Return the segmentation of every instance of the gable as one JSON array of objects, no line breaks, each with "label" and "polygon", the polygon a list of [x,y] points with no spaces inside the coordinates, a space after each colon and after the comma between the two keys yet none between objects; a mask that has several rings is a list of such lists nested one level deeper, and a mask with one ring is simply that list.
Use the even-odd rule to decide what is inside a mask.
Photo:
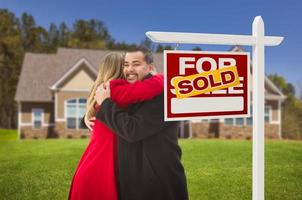
[{"label": "gable", "polygon": [[280,95],[267,83],[269,82],[265,81],[265,91],[267,94],[271,94]]},{"label": "gable", "polygon": [[[64,73],[63,74],[51,87],[52,90],[56,90],[65,86],[70,87],[75,87],[74,90],[78,87],[82,88],[81,84],[83,84],[85,89],[86,87],[87,89],[87,84],[91,86],[91,80],[94,81],[97,75],[97,70],[84,58],[82,58],[77,62]],[[76,84],[76,81],[71,81],[74,78],[79,81]],[[87,72],[85,76],[85,73],[82,72]],[[82,78],[84,79],[82,81],[81,77]],[[70,82],[72,83],[68,84]]]},{"label": "gable", "polygon": [[68,76],[62,83],[57,86],[58,89],[63,90],[90,90],[90,89],[92,86],[96,77],[97,76],[90,71],[84,66],[82,66],[86,64],[84,64]]}]

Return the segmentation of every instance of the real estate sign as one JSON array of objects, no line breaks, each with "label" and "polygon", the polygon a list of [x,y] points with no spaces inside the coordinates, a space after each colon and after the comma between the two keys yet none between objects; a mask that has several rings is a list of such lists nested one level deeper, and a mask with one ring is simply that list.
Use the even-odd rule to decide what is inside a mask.
[{"label": "real estate sign", "polygon": [[249,73],[250,75],[249,53],[243,52],[216,52],[194,51],[180,51],[168,50],[164,52],[165,99],[165,121],[200,119],[204,118],[249,117]]}]

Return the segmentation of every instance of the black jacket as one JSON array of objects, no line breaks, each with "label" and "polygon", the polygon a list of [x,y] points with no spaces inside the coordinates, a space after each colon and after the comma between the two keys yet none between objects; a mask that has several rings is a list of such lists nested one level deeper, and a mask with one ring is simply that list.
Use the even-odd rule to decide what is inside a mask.
[{"label": "black jacket", "polygon": [[180,161],[181,155],[181,150],[178,144],[177,138],[178,126],[178,122],[164,122],[164,96],[162,94],[149,101],[134,104],[126,111],[118,108],[116,104],[109,99],[107,99],[102,103],[101,108],[95,117],[102,121],[118,135],[118,169],[119,194],[121,200],[184,200],[188,199],[186,179],[184,169]]}]

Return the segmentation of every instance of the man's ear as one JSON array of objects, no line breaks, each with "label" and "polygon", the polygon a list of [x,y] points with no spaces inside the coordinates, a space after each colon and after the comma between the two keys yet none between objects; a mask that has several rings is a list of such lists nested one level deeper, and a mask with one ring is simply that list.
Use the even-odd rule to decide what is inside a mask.
[{"label": "man's ear", "polygon": [[152,64],[148,64],[149,69],[150,71],[154,71],[155,69],[155,68]]},{"label": "man's ear", "polygon": [[158,72],[156,72],[156,68],[151,64],[149,65],[150,69],[149,67],[150,71],[150,72],[153,76],[154,75]]}]

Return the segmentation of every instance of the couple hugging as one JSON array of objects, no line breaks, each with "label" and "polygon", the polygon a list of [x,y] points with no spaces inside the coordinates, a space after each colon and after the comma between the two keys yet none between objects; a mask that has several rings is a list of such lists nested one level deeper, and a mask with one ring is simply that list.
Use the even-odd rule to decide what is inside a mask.
[{"label": "couple hugging", "polygon": [[178,122],[164,122],[164,109],[163,78],[161,74],[151,76],[153,59],[152,54],[147,48],[139,47],[123,55],[119,53],[111,53],[106,56],[101,64],[97,78],[88,97],[86,114],[83,120],[92,133],[90,141],[79,162],[72,181],[69,193],[69,200],[188,200],[185,172],[181,162],[181,150],[178,144]]}]

